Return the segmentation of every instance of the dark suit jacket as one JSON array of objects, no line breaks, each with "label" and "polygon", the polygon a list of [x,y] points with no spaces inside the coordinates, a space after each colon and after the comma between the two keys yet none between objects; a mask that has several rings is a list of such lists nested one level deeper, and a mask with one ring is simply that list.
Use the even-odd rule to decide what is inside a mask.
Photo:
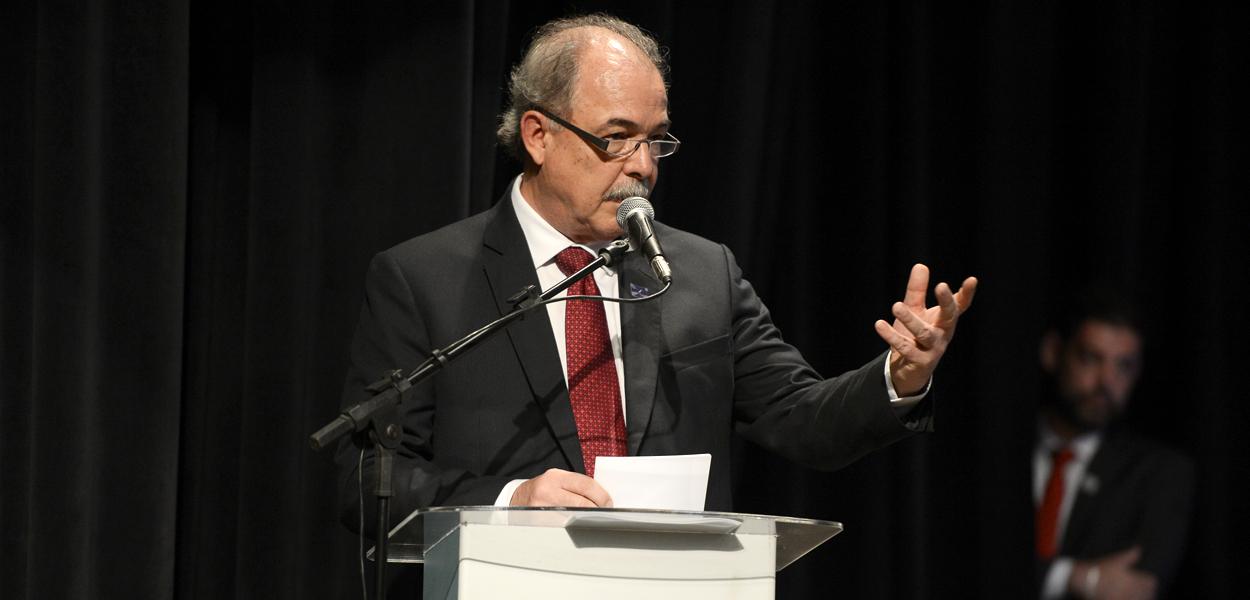
[{"label": "dark suit jacket", "polygon": [[[1179,565],[1186,543],[1194,484],[1194,469],[1189,459],[1172,450],[1120,428],[1107,431],[1084,476],[1065,529],[1059,555],[1082,560],[1095,559],[1138,545],[1143,553],[1135,568],[1155,574],[1162,591],[1166,589]],[[1040,570],[1043,576],[1050,565],[1046,562]]]},{"label": "dark suit jacket", "polygon": [[[914,408],[903,423],[889,405],[883,376],[884,356],[837,378],[823,380],[782,337],[726,247],[657,223],[655,229],[673,263],[674,283],[669,293],[654,301],[620,305],[629,455],[712,454],[706,509],[731,509],[730,440],[733,430],[774,451],[817,468],[834,469],[914,432],[931,428],[931,399]],[[396,465],[394,515],[433,505],[490,505],[508,480],[537,476],[550,467],[585,472],[558,352],[545,309],[539,309],[416,388],[403,410],[404,440]],[[368,397],[362,388],[395,367],[409,370],[438,349],[512,309],[506,299],[525,286],[538,283],[529,252],[507,194],[493,209],[375,255],[366,278],[366,295],[352,349],[343,403],[350,405]],[[620,297],[661,289],[644,259],[632,252],[621,265]],[[339,452],[345,479],[345,521],[356,522],[355,451],[347,445]]]}]

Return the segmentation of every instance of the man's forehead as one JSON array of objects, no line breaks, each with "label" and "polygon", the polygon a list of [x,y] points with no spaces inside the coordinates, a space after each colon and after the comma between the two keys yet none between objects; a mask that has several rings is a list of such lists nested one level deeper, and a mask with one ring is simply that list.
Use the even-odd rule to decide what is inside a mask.
[{"label": "man's forehead", "polygon": [[665,116],[653,125],[646,126],[631,119],[623,117],[613,117],[607,118],[603,125],[610,127],[619,127],[623,129],[657,129],[666,130],[671,127],[671,123],[665,112]]},{"label": "man's forehead", "polygon": [[584,73],[589,77],[579,83],[573,97],[573,112],[578,118],[590,120],[586,124],[590,126],[619,126],[627,128],[667,128],[669,124],[667,92],[663,87],[639,78],[637,73],[624,73],[618,70],[588,70]]},{"label": "man's forehead", "polygon": [[629,131],[653,131],[664,132],[672,127],[664,104],[655,103],[648,107],[644,104],[618,105],[613,107],[595,106],[578,107],[575,100],[573,112],[577,119],[583,121],[586,127],[595,129],[604,128],[618,128]]},{"label": "man's forehead", "polygon": [[1089,347],[1093,346],[1124,353],[1136,353],[1140,351],[1141,339],[1139,333],[1131,326],[1096,320],[1088,320],[1083,322],[1076,332],[1074,341],[1080,346]]}]

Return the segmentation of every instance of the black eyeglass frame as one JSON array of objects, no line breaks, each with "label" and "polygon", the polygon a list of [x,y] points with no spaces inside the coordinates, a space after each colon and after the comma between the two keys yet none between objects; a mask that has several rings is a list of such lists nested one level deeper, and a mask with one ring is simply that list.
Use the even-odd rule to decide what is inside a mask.
[{"label": "black eyeglass frame", "polygon": [[[680,140],[670,133],[666,132],[667,139],[617,140],[610,140],[599,137],[584,130],[563,119],[542,107],[534,106],[535,110],[551,119],[560,125],[572,131],[579,137],[608,156],[621,158],[631,156],[643,143],[647,143],[652,158],[657,159],[673,155],[677,152],[681,144]],[[635,146],[627,152],[613,153],[607,149],[612,142],[633,142]],[[662,154],[657,151],[657,144],[672,144],[672,151]]]}]

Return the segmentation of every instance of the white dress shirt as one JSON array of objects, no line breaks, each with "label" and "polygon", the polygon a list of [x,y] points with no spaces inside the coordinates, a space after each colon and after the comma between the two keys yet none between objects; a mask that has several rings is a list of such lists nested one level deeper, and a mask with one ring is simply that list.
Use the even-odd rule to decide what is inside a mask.
[{"label": "white dress shirt", "polygon": [[[556,256],[562,251],[571,246],[581,247],[594,256],[610,242],[588,245],[572,242],[542,218],[520,194],[521,177],[517,177],[512,185],[511,201],[528,246],[541,289],[547,290],[566,278],[556,263]],[[626,407],[619,302],[603,302],[608,331],[614,357],[623,415]],[[546,305],[566,382],[568,381],[565,324],[566,302],[554,302]],[[618,298],[619,276],[614,268],[606,266],[596,270],[592,274],[601,296]],[[559,293],[556,297],[567,296],[567,290]]]},{"label": "white dress shirt", "polygon": [[[1079,491],[1084,486],[1098,486],[1094,478],[1086,478],[1085,474],[1101,442],[1101,433],[1096,431],[1076,437],[1066,445],[1073,451],[1073,457],[1064,467],[1064,491],[1057,523],[1056,547],[1061,547],[1069,517]],[[1052,454],[1064,447],[1065,442],[1046,426],[1040,424],[1039,443],[1035,449],[1034,464],[1033,493],[1035,507],[1040,505],[1053,464]],[[1074,561],[1071,557],[1056,556],[1045,576],[1041,597],[1046,600],[1061,598],[1065,596]]]}]

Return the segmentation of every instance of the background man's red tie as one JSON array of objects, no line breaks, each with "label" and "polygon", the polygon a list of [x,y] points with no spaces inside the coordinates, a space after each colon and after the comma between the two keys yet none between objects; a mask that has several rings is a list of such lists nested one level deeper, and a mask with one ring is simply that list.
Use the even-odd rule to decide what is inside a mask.
[{"label": "background man's red tie", "polygon": [[[627,437],[622,410],[619,383],[603,305],[600,301],[573,301],[566,302],[565,324],[568,383],[570,398],[587,475],[594,477],[595,458],[599,456],[624,456],[627,449]],[[569,247],[559,253],[556,258],[557,265],[566,277],[593,261],[592,254],[581,248]],[[568,295],[599,295],[600,291],[591,275],[569,287]]]},{"label": "background man's red tie", "polygon": [[1038,557],[1045,560],[1052,558],[1057,552],[1058,523],[1060,511],[1065,492],[1064,475],[1065,467],[1073,457],[1073,452],[1066,447],[1061,450],[1052,453],[1052,466],[1049,478],[1044,491],[1041,504],[1038,509],[1036,521],[1036,531],[1037,553]]}]

